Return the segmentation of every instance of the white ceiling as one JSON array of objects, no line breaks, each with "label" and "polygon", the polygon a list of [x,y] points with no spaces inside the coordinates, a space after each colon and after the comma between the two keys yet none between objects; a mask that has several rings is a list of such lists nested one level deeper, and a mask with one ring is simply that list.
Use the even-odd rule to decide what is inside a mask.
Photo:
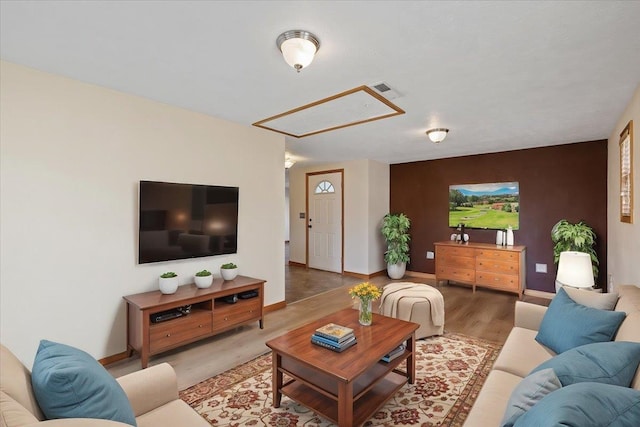
[{"label": "white ceiling", "polygon": [[[0,6],[0,54],[2,59],[248,125],[257,121],[362,85],[371,85],[384,81],[401,95],[392,101],[407,114],[299,139],[286,137],[286,150],[302,164],[368,158],[388,164],[608,138],[640,80],[640,1],[439,2],[411,1],[328,2],[316,1],[91,1],[1,1]],[[298,74],[285,63],[274,42],[279,34],[290,29],[305,29],[318,35],[322,45],[314,62]],[[452,131],[441,145],[429,142],[424,132],[431,127],[448,127]]]}]

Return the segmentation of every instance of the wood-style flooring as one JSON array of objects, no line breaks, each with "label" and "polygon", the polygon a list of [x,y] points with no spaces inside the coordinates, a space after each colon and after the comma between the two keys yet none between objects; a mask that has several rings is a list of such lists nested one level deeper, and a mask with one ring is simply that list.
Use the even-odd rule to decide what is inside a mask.
[{"label": "wood-style flooring", "polygon": [[[287,298],[298,299],[284,308],[267,314],[264,320],[264,330],[259,329],[258,322],[243,326],[211,338],[176,349],[151,358],[149,366],[165,362],[171,363],[177,373],[178,385],[181,390],[267,352],[266,341],[283,333],[313,320],[354,304],[348,293],[348,288],[363,280],[356,278],[299,267],[285,266],[287,281]],[[513,325],[516,295],[480,289],[473,293],[470,287],[449,285],[437,286],[444,296],[445,306],[445,331],[461,333],[503,343]],[[140,369],[139,358],[135,354],[132,358],[109,365],[106,369],[117,377]],[[405,276],[404,281],[420,282],[435,285],[433,280]],[[369,280],[379,286],[392,282],[386,277],[380,276]]]}]

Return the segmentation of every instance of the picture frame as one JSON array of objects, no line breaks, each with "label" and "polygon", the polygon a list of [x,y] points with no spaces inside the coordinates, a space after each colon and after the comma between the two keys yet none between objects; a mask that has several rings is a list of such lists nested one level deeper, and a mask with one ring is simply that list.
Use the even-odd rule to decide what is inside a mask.
[{"label": "picture frame", "polygon": [[633,177],[633,122],[631,119],[620,135],[619,147],[620,157],[620,221],[624,223],[633,223],[633,204],[634,206]]}]

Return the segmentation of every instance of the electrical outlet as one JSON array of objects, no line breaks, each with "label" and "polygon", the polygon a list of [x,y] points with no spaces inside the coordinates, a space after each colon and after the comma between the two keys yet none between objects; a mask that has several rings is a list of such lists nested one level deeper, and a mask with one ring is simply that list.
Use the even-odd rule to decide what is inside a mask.
[{"label": "electrical outlet", "polygon": [[535,271],[539,273],[547,273],[547,264],[544,264],[536,263],[535,267]]},{"label": "electrical outlet", "polygon": [[426,256],[427,259],[434,259],[434,252],[432,251],[427,251]]}]

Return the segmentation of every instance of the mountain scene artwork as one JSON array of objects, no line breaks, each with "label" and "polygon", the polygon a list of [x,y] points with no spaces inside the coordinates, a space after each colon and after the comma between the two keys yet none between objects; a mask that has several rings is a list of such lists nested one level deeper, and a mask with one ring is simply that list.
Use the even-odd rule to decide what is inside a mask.
[{"label": "mountain scene artwork", "polygon": [[519,215],[520,211],[519,192],[519,182],[501,182],[499,183],[473,184],[450,185],[449,190],[449,227],[458,227],[461,223],[467,228],[496,229],[505,229],[510,227],[516,231],[519,227]]}]

